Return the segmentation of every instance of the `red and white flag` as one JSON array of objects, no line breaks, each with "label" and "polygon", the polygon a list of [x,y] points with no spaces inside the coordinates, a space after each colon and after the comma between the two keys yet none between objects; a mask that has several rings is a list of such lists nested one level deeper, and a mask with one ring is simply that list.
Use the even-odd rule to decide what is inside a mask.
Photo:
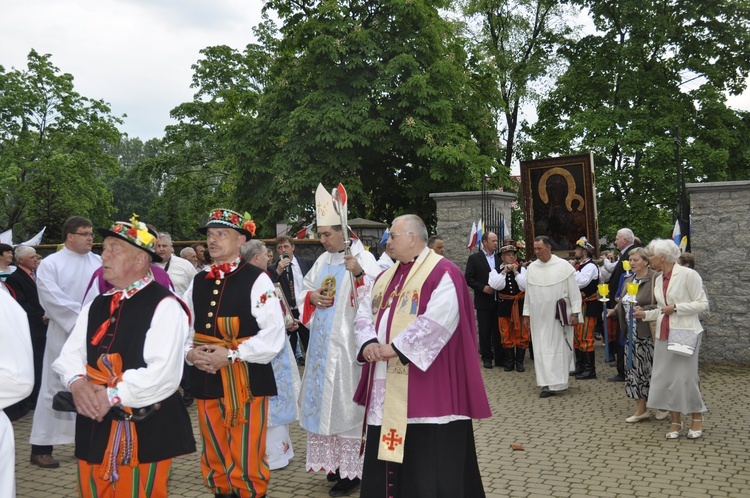
[{"label": "red and white flag", "polygon": [[315,223],[310,223],[310,224],[304,227],[297,232],[296,237],[298,239],[304,239],[309,231],[311,231],[314,224]]},{"label": "red and white flag", "polygon": [[477,244],[477,235],[478,231],[476,222],[473,222],[470,235],[469,236],[469,241],[467,247],[467,249],[472,250]]}]

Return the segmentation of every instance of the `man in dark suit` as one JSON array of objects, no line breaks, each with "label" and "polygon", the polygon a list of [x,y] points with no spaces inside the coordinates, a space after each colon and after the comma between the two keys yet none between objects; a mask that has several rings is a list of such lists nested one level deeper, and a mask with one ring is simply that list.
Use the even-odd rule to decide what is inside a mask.
[{"label": "man in dark suit", "polygon": [[469,256],[465,272],[465,278],[469,287],[473,289],[474,297],[474,305],[477,317],[480,352],[485,368],[492,368],[494,359],[495,365],[499,366],[503,365],[503,355],[498,328],[498,317],[495,290],[488,285],[490,270],[500,268],[502,261],[496,253],[498,242],[496,234],[492,232],[488,232],[482,235],[482,250]]},{"label": "man in dark suit", "polygon": [[[314,262],[309,259],[294,256],[295,246],[291,237],[283,235],[276,238],[276,250],[280,257],[279,261],[269,266],[269,272],[274,283],[279,283],[290,306],[295,320],[299,320],[299,313],[296,300],[297,294],[303,287],[303,281],[305,276],[311,268]],[[297,354],[297,341],[298,335],[302,351],[307,351],[309,336],[309,329],[299,322],[297,330],[287,331],[292,348],[295,353],[299,366],[304,365],[304,357]]]},{"label": "man in dark suit", "polygon": [[[627,260],[630,252],[634,246],[635,237],[631,229],[627,228],[622,228],[617,232],[615,244],[620,254],[611,275],[609,282],[609,292],[607,306],[609,308],[614,308],[616,304],[615,296],[618,291],[621,277],[625,272],[623,265],[623,261]],[[610,346],[614,345],[617,373],[618,374],[608,379],[611,382],[625,382],[624,353],[624,346],[621,344],[620,337],[624,331],[621,331],[617,334],[613,334],[613,331],[618,331],[619,327],[617,320],[608,320],[610,339]]]},{"label": "man in dark suit", "polygon": [[18,269],[9,276],[6,281],[7,285],[13,289],[18,302],[27,314],[32,342],[35,380],[31,395],[24,402],[30,409],[35,407],[41,381],[43,359],[46,342],[47,326],[49,319],[45,317],[45,312],[40,304],[37,289],[35,272],[39,265],[39,260],[33,247],[27,246],[18,246],[15,252],[15,256],[18,263]]}]

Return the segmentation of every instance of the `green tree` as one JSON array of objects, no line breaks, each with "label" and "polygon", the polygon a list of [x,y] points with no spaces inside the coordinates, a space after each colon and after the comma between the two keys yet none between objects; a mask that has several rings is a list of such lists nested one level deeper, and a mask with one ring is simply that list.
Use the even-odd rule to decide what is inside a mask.
[{"label": "green tree", "polygon": [[[499,167],[500,150],[492,111],[486,99],[476,98],[487,88],[485,76],[477,69],[478,59],[470,57],[459,25],[442,18],[439,10],[451,6],[449,1],[417,1],[395,0],[380,2],[330,1],[267,2],[265,10],[275,10],[281,22],[280,29],[267,18],[256,30],[258,41],[241,52],[225,47],[210,47],[202,51],[203,57],[194,67],[195,98],[172,111],[180,123],[168,129],[166,143],[169,157],[147,162],[152,178],[162,178],[165,185],[193,174],[202,174],[203,196],[213,205],[222,202],[254,214],[262,234],[273,237],[275,222],[289,219],[301,226],[313,217],[315,188],[320,181],[329,189],[342,181],[350,195],[350,219],[357,215],[386,221],[403,212],[415,212],[434,223],[434,205],[428,193],[476,188],[479,178]],[[194,198],[192,205],[208,205]]]},{"label": "green tree", "polygon": [[[679,126],[686,180],[693,181],[736,177],[743,167],[732,160],[729,152],[743,145],[739,132],[744,126],[742,119],[726,108],[724,92],[739,93],[744,90],[750,67],[747,51],[750,44],[750,3],[746,0],[719,0],[715,2],[644,2],[637,0],[606,2],[579,0],[572,3],[589,9],[597,31],[562,47],[570,67],[557,81],[556,87],[538,108],[539,120],[530,130],[533,141],[526,150],[527,155],[545,156],[592,150],[595,156],[600,232],[612,240],[618,227],[629,226],[644,240],[671,233],[677,201],[677,186],[675,156],[675,128]],[[688,91],[690,80],[697,88]]]},{"label": "green tree", "polygon": [[490,78],[496,91],[488,93],[487,97],[501,119],[498,123],[504,142],[503,159],[504,169],[509,171],[516,158],[516,144],[521,132],[522,107],[532,105],[541,98],[540,89],[562,70],[562,61],[555,50],[574,32],[568,23],[573,19],[561,0],[463,0],[462,11],[468,18],[468,26],[474,26],[477,54],[485,57]]},{"label": "green tree", "polygon": [[12,228],[22,237],[35,233],[47,225],[46,240],[59,240],[63,221],[71,215],[89,216],[96,223],[106,223],[112,208],[112,195],[102,181],[101,174],[116,171],[117,160],[103,150],[103,145],[117,143],[120,134],[116,127],[122,120],[110,115],[110,107],[103,101],[86,98],[74,91],[73,75],[63,74],[50,61],[51,55],[41,55],[33,50],[28,54],[26,70],[6,70],[0,65],[0,211],[4,228]]},{"label": "green tree", "polygon": [[119,164],[116,172],[104,175],[104,181],[108,188],[113,194],[113,205],[112,220],[128,221],[133,213],[138,214],[141,220],[150,223],[151,219],[149,210],[152,204],[156,199],[158,194],[156,185],[148,176],[143,174],[139,168],[140,164],[149,159],[155,157],[162,152],[161,140],[155,139],[148,140],[145,144],[138,138],[132,138],[123,137],[116,145],[105,147],[106,152],[115,157]]}]

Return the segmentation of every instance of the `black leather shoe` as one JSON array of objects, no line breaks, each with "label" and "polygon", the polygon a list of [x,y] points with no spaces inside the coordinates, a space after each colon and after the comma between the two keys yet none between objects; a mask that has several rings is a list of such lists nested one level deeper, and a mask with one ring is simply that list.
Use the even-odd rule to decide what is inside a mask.
[{"label": "black leather shoe", "polygon": [[624,382],[626,381],[625,377],[618,374],[608,379],[609,382]]},{"label": "black leather shoe", "polygon": [[360,479],[358,478],[348,479],[350,478],[341,478],[329,491],[329,496],[333,497],[337,497],[348,496],[358,489],[360,485]]},{"label": "black leather shoe", "polygon": [[493,365],[492,360],[485,360],[483,363],[484,368],[491,369],[493,368]]},{"label": "black leather shoe", "polygon": [[236,497],[238,496],[233,493],[223,494],[225,493],[215,493],[215,498],[238,498]]},{"label": "black leather shoe", "polygon": [[549,390],[548,387],[544,387],[540,393],[540,398],[546,398],[554,396],[556,393]]},{"label": "black leather shoe", "polygon": [[187,407],[193,404],[194,402],[194,396],[188,392],[183,392],[182,396],[182,400],[185,407]]},{"label": "black leather shoe", "polygon": [[516,371],[519,372],[524,372],[525,370],[524,364],[521,362],[517,363],[516,364]]},{"label": "black leather shoe", "polygon": [[336,482],[341,479],[340,478],[339,470],[337,469],[335,472],[327,474],[326,478],[328,483],[329,482]]}]

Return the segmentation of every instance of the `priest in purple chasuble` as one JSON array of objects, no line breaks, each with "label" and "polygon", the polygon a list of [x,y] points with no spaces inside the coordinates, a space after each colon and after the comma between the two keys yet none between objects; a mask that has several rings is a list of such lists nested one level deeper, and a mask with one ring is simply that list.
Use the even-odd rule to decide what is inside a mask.
[{"label": "priest in purple chasuble", "polygon": [[427,248],[428,234],[423,221],[415,215],[405,215],[394,219],[388,245],[398,263],[381,274],[360,305],[355,323],[360,350],[358,361],[366,364],[354,399],[365,406],[367,429],[361,498],[388,496],[416,498],[485,497],[476,457],[472,420],[491,416],[477,356],[477,337],[471,297],[462,273],[455,264]]}]

